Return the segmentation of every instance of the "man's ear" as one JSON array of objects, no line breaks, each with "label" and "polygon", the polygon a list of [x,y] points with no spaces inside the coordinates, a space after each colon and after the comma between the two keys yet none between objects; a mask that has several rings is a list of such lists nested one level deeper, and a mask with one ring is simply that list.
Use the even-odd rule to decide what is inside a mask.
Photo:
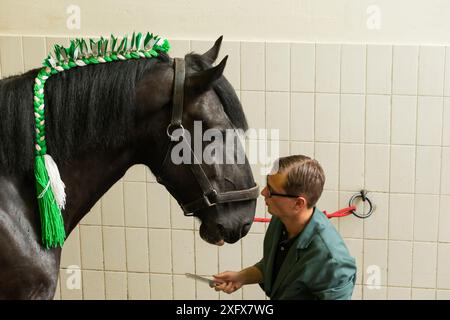
[{"label": "man's ear", "polygon": [[306,198],[302,197],[304,196],[299,196],[298,198],[297,196],[296,202],[296,206],[298,206],[299,210],[303,210],[307,208],[308,203],[306,199]]},{"label": "man's ear", "polygon": [[196,93],[201,93],[209,89],[214,82],[222,76],[228,58],[228,54],[218,65],[209,69],[194,73],[186,75],[186,79],[185,88],[190,92],[192,91]]},{"label": "man's ear", "polygon": [[218,56],[220,50],[222,39],[223,41],[223,36],[220,36],[215,42],[212,48],[210,49],[202,55],[205,61],[212,65],[214,63]]}]

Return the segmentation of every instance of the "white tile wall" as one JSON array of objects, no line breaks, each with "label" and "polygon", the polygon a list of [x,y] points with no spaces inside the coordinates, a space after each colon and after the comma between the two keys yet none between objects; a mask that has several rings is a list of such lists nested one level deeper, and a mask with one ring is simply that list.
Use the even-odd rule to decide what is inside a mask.
[{"label": "white tile wall", "polygon": [[365,125],[365,95],[347,94],[342,94],[340,102],[340,142],[359,143],[364,143]]},{"label": "white tile wall", "polygon": [[[370,239],[388,239],[389,221],[389,197],[387,193],[372,192],[368,194],[374,205],[374,212],[370,219],[366,219],[362,222],[364,222],[364,237]],[[366,213],[368,210],[367,206],[366,205],[364,209]]]},{"label": "white tile wall", "polygon": [[450,244],[446,243],[438,243],[438,262],[437,269],[438,267],[437,274],[437,284],[438,288],[443,289],[450,289]]},{"label": "white tile wall", "polygon": [[441,153],[441,147],[422,146],[418,146],[416,150],[416,164],[415,191],[418,193],[439,194],[440,186]]},{"label": "white tile wall", "polygon": [[439,221],[438,225],[439,225],[438,233],[439,237],[438,238],[439,242],[450,242],[450,233],[448,232],[450,225],[450,212],[447,208],[449,207],[450,203],[450,197],[448,196],[441,196],[440,199],[440,204]]},{"label": "white tile wall", "polygon": [[413,240],[414,216],[414,194],[399,194],[395,193],[390,195],[389,218],[389,239],[396,240]]},{"label": "white tile wall", "polygon": [[291,46],[291,90],[293,91],[314,92],[315,88],[315,44],[292,43]]},{"label": "white tile wall", "polygon": [[103,270],[104,268],[103,245],[102,226],[85,226],[81,225],[80,227],[81,259],[82,263],[81,265],[83,269]]},{"label": "white tile wall", "polygon": [[105,300],[105,274],[103,271],[89,270],[83,270],[83,277],[84,280],[83,285],[83,298],[87,300]]},{"label": "white tile wall", "polygon": [[314,93],[291,93],[290,112],[290,139],[297,141],[314,141],[314,99]]},{"label": "white tile wall", "polygon": [[439,196],[435,195],[416,194],[414,206],[415,206],[414,217],[414,241],[437,241],[438,224],[439,208]]},{"label": "white tile wall", "polygon": [[367,48],[367,94],[390,94],[392,86],[392,46],[386,45],[368,45]]},{"label": "white tile wall", "polygon": [[386,144],[390,143],[390,133],[391,97],[388,95],[367,95],[366,100],[366,143],[377,143]]},{"label": "white tile wall", "polygon": [[416,141],[417,97],[415,96],[397,95],[393,95],[392,99],[391,140],[391,144],[413,145]]},{"label": "white tile wall", "polygon": [[265,91],[265,44],[257,42],[242,42],[241,45],[241,90],[256,90]]},{"label": "white tile wall", "polygon": [[107,212],[108,214],[102,215],[102,221],[103,225],[116,226],[124,226],[124,214],[123,191],[123,182],[119,182],[114,185],[111,188],[102,198],[102,212]]},{"label": "white tile wall", "polygon": [[435,95],[439,96],[443,94],[444,76],[445,47],[421,46],[419,54],[419,67],[418,90],[419,95]]},{"label": "white tile wall", "polygon": [[148,242],[148,232],[146,228],[126,228],[126,243],[127,265],[127,271],[132,272],[149,272],[149,260],[148,255],[149,251]]},{"label": "white tile wall", "polygon": [[442,159],[440,176],[441,180],[441,193],[444,194],[449,194],[450,192],[450,148],[444,147],[442,149]]},{"label": "white tile wall", "polygon": [[[364,262],[364,270],[367,270],[364,274],[363,280],[364,284],[372,286],[372,285],[387,286],[388,256],[388,242],[385,240],[364,240],[364,254],[363,258]],[[369,290],[370,291],[376,291],[374,290]],[[367,290],[364,290],[365,293]]]},{"label": "white tile wall", "polygon": [[289,93],[281,92],[266,92],[266,125],[265,127],[269,130],[279,130],[279,140],[289,140],[289,125],[290,121],[289,102]]},{"label": "white tile wall", "polygon": [[150,274],[150,295],[151,299],[156,300],[168,300],[173,299],[173,280],[171,275],[165,274]]},{"label": "white tile wall", "polygon": [[315,114],[315,140],[323,142],[338,142],[339,140],[339,94],[333,94],[317,93],[316,95]]},{"label": "white tile wall", "polygon": [[392,300],[410,300],[411,298],[411,290],[410,288],[400,287],[388,287],[388,294],[387,299]]},{"label": "white tile wall", "polygon": [[150,272],[161,273],[172,273],[172,250],[171,231],[168,229],[149,229],[149,252]]},{"label": "white tile wall", "polygon": [[103,227],[104,255],[104,262],[106,270],[119,271],[127,271],[127,260],[126,253],[127,255],[125,240],[125,229],[121,227]]},{"label": "white tile wall", "polygon": [[133,300],[150,300],[150,277],[148,273],[135,273],[129,272],[127,280],[128,284],[128,299]]},{"label": "white tile wall", "polygon": [[366,77],[366,45],[347,44],[343,44],[341,48],[341,93],[365,93]]},{"label": "white tile wall", "polygon": [[195,257],[198,257],[200,259],[195,259],[195,271],[197,274],[210,276],[218,273],[218,264],[219,266],[218,259],[219,257],[218,248],[207,243],[203,239],[202,240],[197,232],[195,235]]},{"label": "white tile wall", "polygon": [[174,297],[172,297],[176,300],[194,300],[196,297],[196,284],[195,280],[188,278],[183,275],[174,275],[173,278],[173,291]]},{"label": "white tile wall", "polygon": [[336,44],[316,44],[316,87],[315,85],[316,92],[333,92],[338,93],[340,89],[340,45]]},{"label": "white tile wall", "polygon": [[415,147],[411,146],[397,145],[391,145],[391,163],[390,186],[390,191],[393,192],[409,193],[413,193],[415,185],[414,183],[415,179],[415,165],[416,153]]},{"label": "white tile wall", "polygon": [[127,299],[127,286],[128,288],[127,279],[127,274],[124,272],[111,272],[107,271],[105,274],[105,278],[106,300],[122,300]]},{"label": "white tile wall", "polygon": [[441,145],[442,131],[443,97],[427,96],[418,96],[418,111],[417,116],[418,120],[417,127],[417,145]]},{"label": "white tile wall", "polygon": [[426,289],[416,288],[412,288],[412,300],[435,300],[436,292],[434,289]]},{"label": "white tile wall", "polygon": [[407,95],[409,94],[413,95],[417,93],[418,60],[419,50],[418,46],[393,46],[393,67],[392,94],[403,94]]},{"label": "white tile wall", "polygon": [[[172,242],[173,264],[173,272],[177,274],[191,273],[195,273],[195,259],[194,236],[194,232],[189,230],[172,230]],[[207,259],[202,262],[206,263]]]},{"label": "white tile wall", "polygon": [[260,91],[241,91],[241,102],[248,121],[249,127],[259,129],[265,128],[266,122],[266,97],[264,92]]},{"label": "white tile wall", "polygon": [[339,144],[335,143],[315,143],[315,158],[320,162],[325,174],[326,178],[324,189],[338,190],[339,170]]},{"label": "white tile wall", "polygon": [[[325,190],[319,204],[322,209],[331,212],[347,205],[350,195],[365,187],[376,206],[374,214],[364,221],[353,216],[332,220],[357,260],[358,278],[353,299],[448,299],[450,290],[449,270],[450,216],[447,209],[450,205],[450,59],[449,48],[440,46],[400,46],[365,44],[225,42],[218,59],[230,54],[225,74],[238,92],[251,127],[280,129],[280,154],[303,153],[316,158],[323,165],[326,175]],[[232,295],[218,294],[184,276],[185,271],[208,275],[225,270],[238,270],[256,262],[261,256],[265,225],[255,226],[241,242],[216,248],[201,241],[191,218],[184,217],[177,204],[144,166],[135,166],[108,191],[83,220],[67,241],[62,258],[60,282],[55,298],[67,299],[266,299],[259,286],[248,286]],[[56,43],[68,43],[68,38],[38,37],[0,37],[0,74],[5,77],[39,66],[42,56]],[[204,51],[213,41],[191,41],[172,41],[173,56],[182,56],[191,50]],[[68,290],[66,283],[68,277],[65,268],[77,264],[82,270],[82,290]],[[369,290],[367,268],[373,265],[380,266],[381,286],[379,290]],[[265,208],[260,206],[257,215],[266,215]]]},{"label": "white tile wall", "polygon": [[385,287],[373,288],[369,286],[364,286],[363,289],[363,296],[364,300],[386,300],[387,294],[387,288]]},{"label": "white tile wall", "polygon": [[[433,288],[436,286],[436,282],[437,270],[436,265],[437,245],[436,243],[422,242],[413,242],[413,262],[412,285],[413,287],[422,288]],[[414,289],[413,291],[413,297],[414,295]]]},{"label": "white tile wall", "polygon": [[388,248],[388,285],[391,286],[404,287],[408,287],[411,285],[412,277],[412,243],[408,241],[389,241]]},{"label": "white tile wall", "polygon": [[339,186],[341,190],[359,191],[364,184],[364,144],[346,144],[342,143],[340,146],[340,158],[339,162],[340,166],[339,170],[340,172],[340,177]]},{"label": "white tile wall", "polygon": [[290,43],[267,43],[265,48],[266,52],[266,91],[281,91],[288,92],[290,89]]},{"label": "white tile wall", "polygon": [[124,199],[125,221],[125,225],[129,227],[140,227],[144,228],[147,227],[147,217],[146,194],[146,182],[130,182],[124,181]]},{"label": "white tile wall", "polygon": [[373,191],[388,192],[389,190],[390,159],[390,149],[389,145],[371,144],[365,144],[365,187],[369,190]]}]

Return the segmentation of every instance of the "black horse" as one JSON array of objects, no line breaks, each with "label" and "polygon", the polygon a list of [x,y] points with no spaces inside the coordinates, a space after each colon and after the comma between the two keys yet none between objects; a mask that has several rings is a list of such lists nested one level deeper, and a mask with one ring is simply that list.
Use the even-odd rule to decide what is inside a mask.
[{"label": "black horse", "polygon": [[[200,235],[207,242],[218,245],[235,242],[247,234],[254,217],[256,204],[255,183],[247,158],[244,164],[186,164],[176,165],[166,158],[174,144],[168,137],[173,130],[183,126],[186,131],[192,132],[195,120],[202,121],[203,129],[216,128],[222,131],[228,129],[248,129],[243,110],[233,88],[222,74],[226,63],[226,58],[216,66],[212,66],[218,55],[222,38],[221,36],[211,49],[202,55],[190,53],[183,59],[173,59],[163,52],[156,58],[114,62],[72,69],[52,76],[46,83],[46,118],[48,149],[57,163],[66,186],[67,202],[63,212],[66,234],[70,233],[101,196],[134,164],[145,164],[177,200],[186,213],[190,211],[201,220]],[[0,81],[0,235],[0,299],[50,299],[54,296],[59,271],[61,248],[46,250],[42,245],[39,213],[37,205],[33,170],[34,146],[33,82],[38,72],[38,68],[19,76],[10,77]]]}]

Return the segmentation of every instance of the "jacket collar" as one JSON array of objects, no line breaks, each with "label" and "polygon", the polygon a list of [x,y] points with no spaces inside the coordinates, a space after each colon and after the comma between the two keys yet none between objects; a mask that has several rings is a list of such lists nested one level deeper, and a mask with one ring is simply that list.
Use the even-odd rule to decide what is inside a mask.
[{"label": "jacket collar", "polygon": [[308,248],[315,234],[319,232],[324,228],[325,228],[325,224],[328,219],[325,214],[315,207],[314,206],[314,210],[310,220],[306,226],[301,232],[297,241],[297,249],[304,249]]}]

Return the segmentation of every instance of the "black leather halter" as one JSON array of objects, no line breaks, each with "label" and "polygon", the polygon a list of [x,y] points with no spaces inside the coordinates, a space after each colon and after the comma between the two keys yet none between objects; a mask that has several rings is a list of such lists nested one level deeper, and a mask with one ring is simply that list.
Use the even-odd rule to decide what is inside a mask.
[{"label": "black leather halter", "polygon": [[[212,185],[209,179],[200,164],[194,152],[189,144],[187,144],[195,161],[189,166],[203,193],[198,199],[187,203],[179,203],[185,215],[188,216],[192,215],[199,210],[222,203],[250,200],[256,199],[259,194],[259,189],[258,185],[248,189],[236,190],[224,192],[218,192]],[[184,101],[185,67],[185,60],[178,58],[174,58],[175,74],[173,96],[173,108],[171,121],[167,128],[167,134],[170,140],[169,146],[162,164],[161,169],[156,178],[158,182],[168,187],[164,182],[163,178],[165,165],[169,158],[174,142],[180,139],[185,139],[185,131],[182,124],[182,120]],[[178,131],[179,135],[174,135],[174,131]]]}]

